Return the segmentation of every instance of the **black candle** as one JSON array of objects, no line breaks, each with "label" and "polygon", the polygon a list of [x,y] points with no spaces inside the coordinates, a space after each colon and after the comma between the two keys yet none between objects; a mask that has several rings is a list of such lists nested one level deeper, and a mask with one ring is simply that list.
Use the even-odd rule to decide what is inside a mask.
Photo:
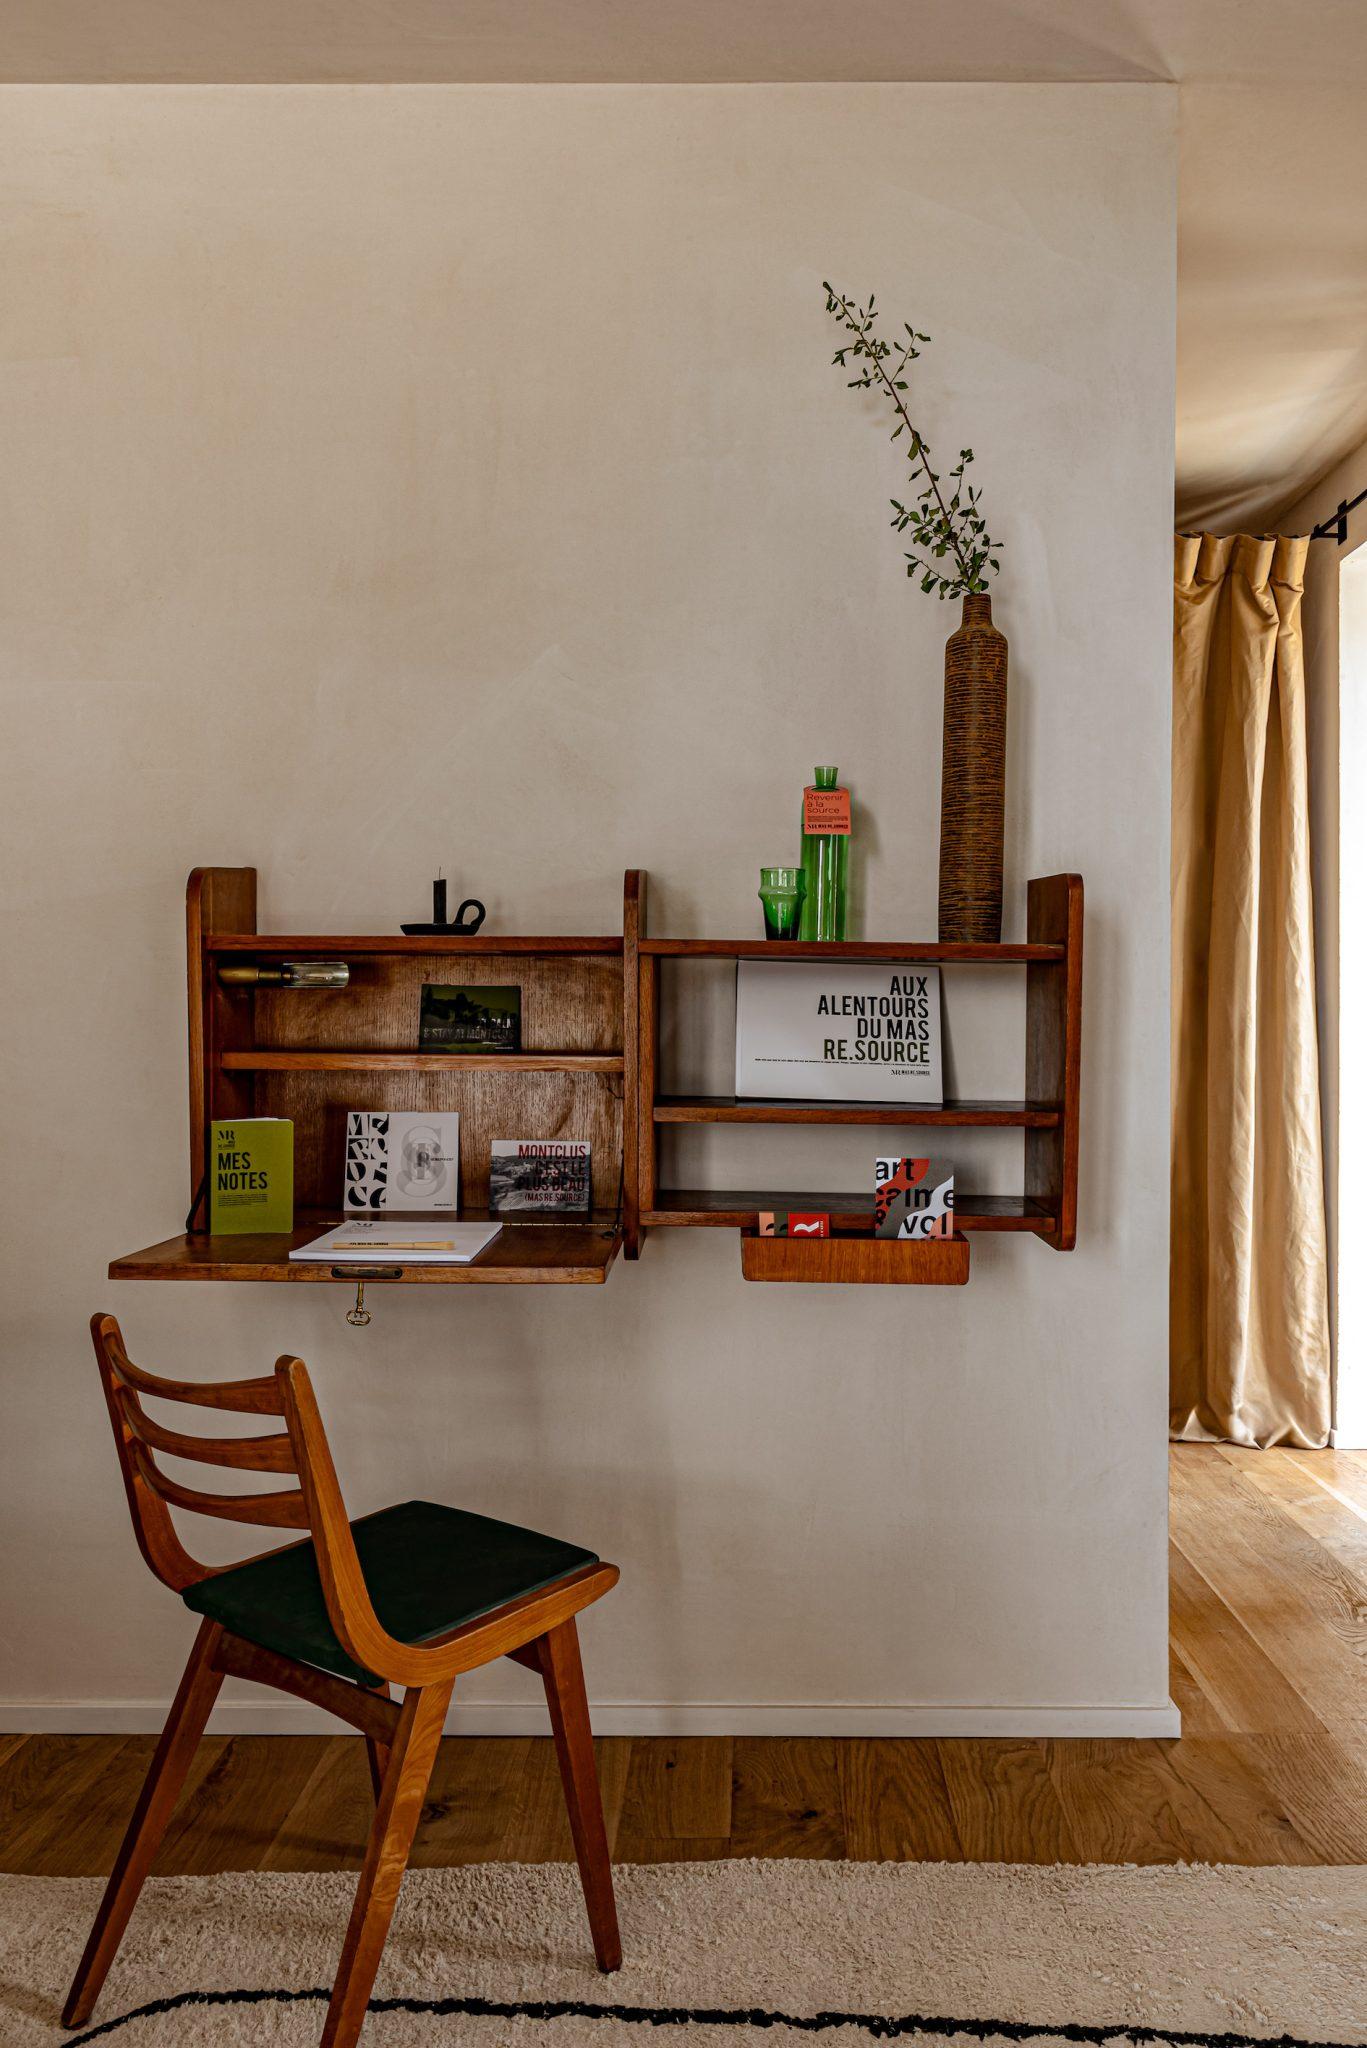
[{"label": "black candle", "polygon": [[436,878],[433,883],[433,923],[444,926],[447,921],[447,886],[444,878]]}]

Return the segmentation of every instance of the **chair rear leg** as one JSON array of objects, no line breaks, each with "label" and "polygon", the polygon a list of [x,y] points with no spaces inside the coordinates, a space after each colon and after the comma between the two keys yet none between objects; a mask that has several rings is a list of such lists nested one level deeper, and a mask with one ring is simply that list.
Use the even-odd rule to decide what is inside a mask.
[{"label": "chair rear leg", "polygon": [[575,1619],[571,1618],[540,1637],[532,1644],[541,1670],[597,1964],[601,1971],[612,1972],[620,1967],[622,1955],[609,1854]]},{"label": "chair rear leg", "polygon": [[406,1692],[389,1757],[321,2041],[321,2048],[353,2048],[361,2029],[429,1783],[453,1687],[451,1680]]},{"label": "chair rear leg", "polygon": [[62,2012],[62,2024],[71,2028],[82,2026],[89,2019],[170,1818],[222,1682],[222,1673],[214,1668],[213,1659],[221,1633],[219,1625],[206,1619],[201,1626],[106,1888],[94,1925]]}]

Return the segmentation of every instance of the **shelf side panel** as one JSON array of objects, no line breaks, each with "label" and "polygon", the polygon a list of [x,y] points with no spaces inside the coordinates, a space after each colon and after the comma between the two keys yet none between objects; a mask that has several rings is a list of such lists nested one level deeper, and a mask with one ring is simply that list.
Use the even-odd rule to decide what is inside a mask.
[{"label": "shelf side panel", "polygon": [[640,1255],[640,1181],[639,1154],[640,1100],[640,1014],[639,947],[644,923],[647,879],[643,871],[627,870],[624,877],[622,985],[623,1108],[622,1113],[622,1206],[625,1258],[635,1261]]},{"label": "shelf side panel", "polygon": [[1028,938],[1063,946],[1063,958],[1057,963],[1031,965],[1027,972],[1027,1038],[1026,1089],[1031,1099],[1057,1104],[1061,1113],[1055,1128],[1026,1131],[1025,1184],[1026,1194],[1050,1208],[1056,1224],[1045,1240],[1058,1250],[1071,1250],[1076,1244],[1083,944],[1083,886],[1081,876],[1066,874],[1031,880],[1028,890]]},{"label": "shelf side panel", "polygon": [[193,870],[187,881],[186,904],[188,1025],[189,1030],[190,1220],[195,1228],[207,1227],[206,1167],[208,1123],[221,1116],[251,1116],[255,1106],[255,1087],[250,1075],[225,1076],[219,1067],[223,1051],[249,1048],[254,1041],[250,993],[225,989],[218,981],[206,949],[207,934],[215,929],[254,934],[257,918],[257,871],[253,868],[202,868]]}]

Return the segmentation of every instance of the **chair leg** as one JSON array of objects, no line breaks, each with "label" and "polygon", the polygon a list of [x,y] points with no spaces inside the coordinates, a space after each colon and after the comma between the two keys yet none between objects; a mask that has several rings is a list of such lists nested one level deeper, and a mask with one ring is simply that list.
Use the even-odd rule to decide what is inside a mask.
[{"label": "chair leg", "polygon": [[571,1618],[535,1640],[534,1645],[542,1675],[598,1968],[605,1973],[619,1969],[622,1956],[611,1869],[575,1620]]},{"label": "chair leg", "polygon": [[321,2040],[321,2048],[353,2048],[361,2029],[429,1783],[453,1687],[451,1680],[406,1692],[386,1771]]},{"label": "chair leg", "polygon": [[87,1946],[75,1975],[61,2019],[69,2029],[84,2025],[92,2012],[170,1818],[222,1682],[222,1674],[212,1666],[221,1631],[218,1625],[205,1619],[201,1626],[106,1888]]}]

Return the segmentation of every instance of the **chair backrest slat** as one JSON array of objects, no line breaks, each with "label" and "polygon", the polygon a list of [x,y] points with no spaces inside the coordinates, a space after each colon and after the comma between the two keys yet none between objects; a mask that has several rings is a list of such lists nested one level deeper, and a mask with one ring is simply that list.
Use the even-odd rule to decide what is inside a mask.
[{"label": "chair backrest slat", "polygon": [[[212,1409],[284,1417],[283,1401],[274,1376],[227,1382],[188,1382],[163,1378],[134,1365],[127,1355],[117,1324],[113,1317],[99,1316],[93,1319],[97,1352],[117,1373],[118,1377],[136,1394]],[[104,1330],[103,1344],[98,1331]]]},{"label": "chair backrest slat", "polygon": [[186,1435],[163,1426],[146,1414],[124,1388],[119,1389],[118,1410],[126,1427],[145,1448],[190,1461],[241,1470],[295,1474],[296,1466],[292,1444],[286,1431],[263,1437],[204,1438]]},{"label": "chair backrest slat", "polygon": [[132,1461],[139,1478],[162,1500],[176,1507],[213,1517],[251,1524],[307,1530],[309,1523],[303,1495],[297,1488],[286,1491],[244,1495],[224,1495],[207,1493],[181,1485],[161,1472],[141,1445],[135,1443],[131,1448]]}]

